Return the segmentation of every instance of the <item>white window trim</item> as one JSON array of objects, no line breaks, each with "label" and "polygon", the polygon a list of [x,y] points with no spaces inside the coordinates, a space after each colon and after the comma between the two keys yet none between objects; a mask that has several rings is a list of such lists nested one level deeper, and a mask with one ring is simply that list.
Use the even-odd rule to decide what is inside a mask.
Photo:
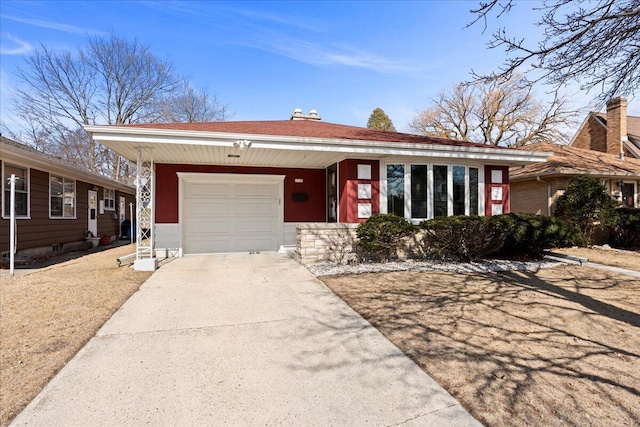
[{"label": "white window trim", "polygon": [[[469,216],[470,208],[470,174],[469,169],[474,168],[478,170],[478,216],[485,216],[485,203],[484,190],[485,182],[484,164],[473,164],[469,165],[440,162],[427,163],[419,162],[408,162],[405,160],[394,161],[390,160],[385,162],[380,161],[380,213],[388,213],[387,204],[387,165],[403,165],[405,173],[404,178],[405,202],[405,219],[417,224],[422,221],[433,219],[434,177],[433,166],[447,166],[447,194],[448,204],[447,208],[448,216],[453,216],[453,166],[465,167],[465,215]],[[427,166],[427,218],[413,218],[411,215],[412,207],[411,190],[411,165]]]},{"label": "white window trim", "polygon": [[[115,189],[104,187],[103,190],[103,194],[104,210],[107,211],[115,211],[116,209],[116,193]],[[107,192],[113,192],[113,198],[107,198]],[[113,203],[113,207],[109,207],[107,201],[112,199]]]},{"label": "white window trim", "polygon": [[1,186],[2,192],[1,199],[2,197],[2,219],[10,219],[10,215],[4,215],[5,207],[4,209],[5,203],[9,204],[11,200],[5,200],[5,185],[9,184],[4,182],[5,168],[6,164],[17,167],[21,168],[26,169],[27,191],[27,216],[17,215],[14,217],[18,220],[31,220],[30,213],[31,190],[30,185],[30,167],[27,166],[18,162],[17,163],[11,162],[2,161],[2,168],[0,178],[3,181]]},{"label": "white window trim", "polygon": [[639,206],[640,199],[639,190],[639,182],[637,181],[629,180],[625,180],[623,179],[620,181],[626,184],[632,184],[634,185],[634,189],[633,198],[634,208],[638,208]]},{"label": "white window trim", "polygon": [[[49,183],[48,198],[49,212],[48,210],[50,220],[77,220],[77,180],[65,177],[60,175],[49,173]],[[51,177],[54,176],[62,179],[63,191],[65,182],[73,181],[74,185],[74,212],[73,216],[68,217],[62,216],[51,216]],[[62,211],[64,216],[64,194],[63,199]]]}]

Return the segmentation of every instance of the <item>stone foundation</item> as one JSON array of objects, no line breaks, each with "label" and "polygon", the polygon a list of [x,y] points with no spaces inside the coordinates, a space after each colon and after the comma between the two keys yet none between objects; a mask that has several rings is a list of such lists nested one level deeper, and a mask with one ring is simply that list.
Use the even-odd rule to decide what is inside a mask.
[{"label": "stone foundation", "polygon": [[297,225],[296,230],[296,244],[295,259],[302,264],[308,264],[317,262],[328,261],[341,263],[346,262],[357,253],[356,241],[357,243],[356,229],[358,224],[328,223],[302,223]]},{"label": "stone foundation", "polygon": [[[303,223],[296,226],[297,243],[294,258],[302,264],[308,264],[326,261],[342,264],[357,262],[365,257],[358,245],[356,231],[358,224],[332,223]],[[415,236],[407,239],[398,249],[398,259],[403,259],[420,257],[422,253],[420,242],[420,232]]]}]

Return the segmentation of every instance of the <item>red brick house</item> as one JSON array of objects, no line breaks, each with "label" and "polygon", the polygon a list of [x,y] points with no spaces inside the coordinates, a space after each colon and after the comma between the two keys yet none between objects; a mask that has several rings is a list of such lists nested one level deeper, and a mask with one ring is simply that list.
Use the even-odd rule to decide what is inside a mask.
[{"label": "red brick house", "polygon": [[508,167],[545,161],[547,153],[506,149],[471,143],[322,122],[315,111],[306,116],[296,109],[290,120],[93,126],[86,127],[96,140],[139,165],[138,198],[146,199],[138,213],[139,230],[151,229],[147,236],[138,236],[139,260],[153,258],[154,250],[166,249],[179,255],[217,252],[258,251],[274,251],[284,246],[295,246],[299,228],[307,224],[358,223],[377,213],[392,212],[414,221],[449,215],[491,215],[510,211]]},{"label": "red brick house", "polygon": [[598,177],[610,189],[612,196],[621,205],[632,207],[638,207],[638,189],[640,185],[640,159],[625,158],[621,159],[615,155],[584,149],[548,143],[536,143],[521,148],[526,150],[552,152],[553,154],[546,162],[511,168],[510,173],[511,197],[511,207],[513,212],[532,213],[550,216],[553,212],[556,200],[564,191],[573,177],[584,174]]},{"label": "red brick house", "polygon": [[94,236],[108,236],[110,240],[118,238],[122,221],[131,219],[129,205],[135,202],[135,188],[100,176],[73,168],[59,160],[37,151],[30,147],[7,138],[0,136],[0,160],[2,172],[2,217],[0,221],[0,252],[4,258],[9,256],[10,200],[9,178],[12,173],[17,177],[16,192],[17,256],[26,258],[64,251],[84,244],[87,231],[91,231]]},{"label": "red brick house", "polygon": [[584,121],[569,145],[572,147],[602,152],[622,158],[640,158],[640,117],[631,116],[627,115],[627,100],[618,96],[608,102],[606,113],[599,113],[591,112]]},{"label": "red brick house", "polygon": [[532,164],[521,167],[513,167],[510,171],[512,212],[518,212],[551,215],[557,198],[564,192],[572,178],[581,174],[598,176],[610,191],[613,199],[621,206],[638,207],[638,193],[640,185],[640,117],[627,116],[627,100],[619,97],[607,102],[607,113],[590,113],[584,121],[568,146],[546,143],[533,144],[522,148],[526,150],[553,152],[553,155],[544,163]]}]

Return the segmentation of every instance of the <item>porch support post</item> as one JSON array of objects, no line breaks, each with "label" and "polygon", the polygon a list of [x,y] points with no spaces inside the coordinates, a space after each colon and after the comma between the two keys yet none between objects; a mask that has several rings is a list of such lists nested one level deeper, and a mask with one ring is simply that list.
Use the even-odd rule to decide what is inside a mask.
[{"label": "porch support post", "polygon": [[136,259],[134,263],[134,269],[141,271],[154,271],[157,267],[157,260],[154,256],[154,209],[155,189],[153,167],[152,149],[138,146],[136,188],[137,186],[136,199]]}]

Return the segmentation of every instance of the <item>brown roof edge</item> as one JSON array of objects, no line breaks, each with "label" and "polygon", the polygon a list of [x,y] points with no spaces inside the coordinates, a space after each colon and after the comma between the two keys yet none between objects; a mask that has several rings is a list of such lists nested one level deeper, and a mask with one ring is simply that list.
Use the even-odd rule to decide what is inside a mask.
[{"label": "brown roof edge", "polygon": [[152,123],[111,125],[119,127],[182,131],[210,132],[251,135],[300,137],[305,138],[339,139],[399,143],[429,144],[488,148],[500,150],[510,149],[510,148],[466,141],[452,140],[436,137],[372,129],[354,126],[338,124],[321,121],[297,120],[276,120],[272,121],[236,121],[189,123]]}]

